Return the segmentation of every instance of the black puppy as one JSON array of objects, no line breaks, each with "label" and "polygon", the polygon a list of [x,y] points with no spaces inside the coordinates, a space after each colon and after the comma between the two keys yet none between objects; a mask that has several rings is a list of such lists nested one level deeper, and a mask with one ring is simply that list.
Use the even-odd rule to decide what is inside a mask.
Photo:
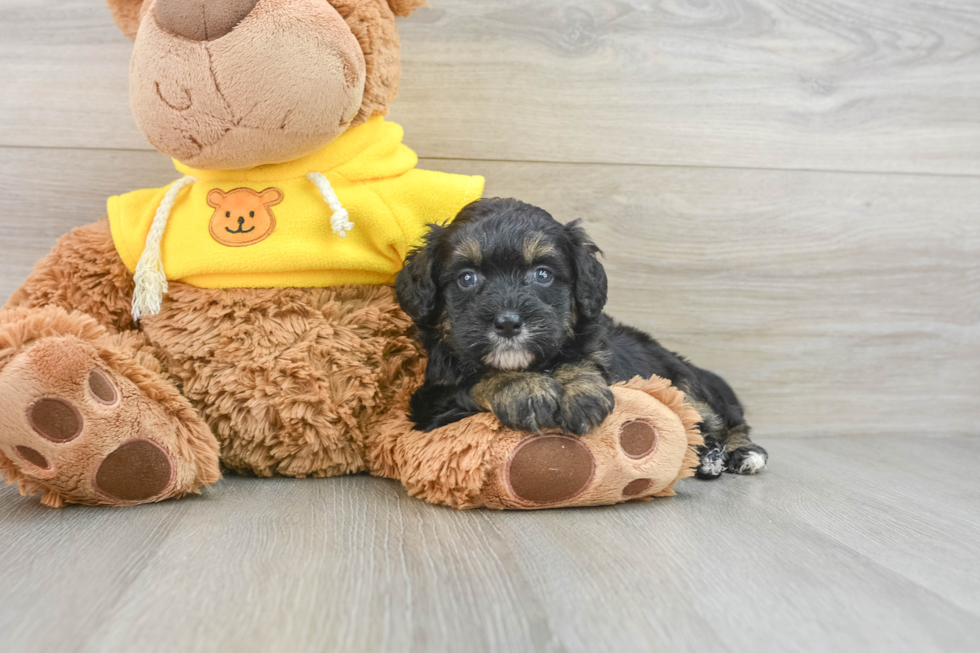
[{"label": "black puppy", "polygon": [[469,203],[449,226],[432,226],[422,245],[410,253],[395,285],[401,307],[414,320],[429,357],[424,385],[411,397],[412,420],[423,430],[430,430],[479,412],[491,411],[509,428],[532,431],[555,427],[581,436],[600,424],[615,406],[609,383],[656,375],[668,379],[687,394],[701,414],[705,443],[697,476],[715,478],[724,470],[744,474],[757,473],[767,464],[767,452],[752,442],[737,396],[720,377],[663,348],[647,334],[617,323],[601,312],[607,297],[607,276],[597,257],[599,251],[576,222],[563,226],[542,209],[511,199],[488,199]]}]

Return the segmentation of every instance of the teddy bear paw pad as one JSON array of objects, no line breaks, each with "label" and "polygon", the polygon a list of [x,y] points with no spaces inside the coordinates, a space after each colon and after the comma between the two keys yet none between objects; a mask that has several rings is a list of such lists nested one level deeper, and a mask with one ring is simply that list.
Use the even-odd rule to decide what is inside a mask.
[{"label": "teddy bear paw pad", "polygon": [[43,454],[29,447],[20,445],[15,447],[15,449],[22,458],[36,467],[43,470],[50,469],[51,464]]},{"label": "teddy bear paw pad", "polygon": [[594,473],[595,463],[592,453],[580,440],[569,436],[549,435],[527,438],[515,449],[508,466],[507,475],[513,495],[533,504],[550,504],[572,499],[587,487]]},{"label": "teddy bear paw pad", "polygon": [[68,402],[57,398],[41,398],[32,405],[27,414],[28,420],[34,431],[43,437],[53,442],[62,443],[70,441],[77,437],[82,431],[83,420],[78,410]]},{"label": "teddy bear paw pad", "polygon": [[140,501],[149,499],[162,493],[171,485],[175,470],[169,455],[161,446],[149,440],[141,439],[123,444],[108,455],[99,466],[95,479],[95,484],[103,493],[124,501]]},{"label": "teddy bear paw pad", "polygon": [[89,373],[88,384],[90,392],[95,400],[105,405],[110,406],[115,404],[118,398],[118,393],[109,378],[100,370],[96,368]]},{"label": "teddy bear paw pad", "polygon": [[635,420],[626,423],[621,427],[620,438],[620,445],[623,451],[631,459],[641,459],[653,453],[657,445],[658,437],[658,432],[656,428],[647,422],[639,420]]},{"label": "teddy bear paw pad", "polygon": [[622,494],[624,498],[631,498],[641,495],[649,489],[653,482],[652,479],[646,478],[642,478],[631,481],[623,489]]}]

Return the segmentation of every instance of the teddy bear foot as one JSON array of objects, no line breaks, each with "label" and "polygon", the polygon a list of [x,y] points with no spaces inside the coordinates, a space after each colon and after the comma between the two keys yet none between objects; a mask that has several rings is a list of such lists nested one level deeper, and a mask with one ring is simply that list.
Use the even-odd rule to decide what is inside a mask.
[{"label": "teddy bear foot", "polygon": [[[581,497],[581,504],[601,504],[651,495],[664,488],[656,486],[657,470],[650,467],[658,447],[659,431],[652,423],[642,420],[632,420],[616,429],[600,429],[593,438],[584,439],[562,435],[547,435],[529,438],[521,442],[510,457],[505,475],[506,489],[513,497],[530,505],[552,505]],[[625,478],[596,479],[597,462],[593,449],[597,449],[607,469],[607,476],[625,476]],[[622,488],[617,496],[611,496],[609,490],[616,491],[613,486]],[[611,451],[615,452],[613,459],[606,458]],[[673,474],[667,481],[673,481]]]},{"label": "teddy bear foot", "polygon": [[0,469],[11,483],[17,482],[23,495],[43,492],[42,503],[56,508],[67,502],[94,505],[129,505],[157,501],[195,491],[219,478],[216,441],[205,424],[167,381],[135,363],[134,359],[102,342],[96,346],[72,334],[39,339],[16,354],[0,372]]},{"label": "teddy bear foot", "polygon": [[573,506],[604,505],[673,494],[673,485],[679,478],[692,475],[695,460],[693,447],[698,441],[691,414],[680,415],[641,389],[626,387],[613,387],[617,408],[599,427],[581,438],[557,433],[527,436],[499,456],[481,493],[481,502],[488,507],[525,509]]}]

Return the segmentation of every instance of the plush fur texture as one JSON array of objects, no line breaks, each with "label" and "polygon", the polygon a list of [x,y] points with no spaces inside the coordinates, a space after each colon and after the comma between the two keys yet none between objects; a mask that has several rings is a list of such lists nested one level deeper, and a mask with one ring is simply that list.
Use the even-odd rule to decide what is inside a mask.
[{"label": "plush fur texture", "polygon": [[602,312],[607,296],[607,279],[595,246],[577,223],[562,225],[542,209],[511,199],[482,199],[467,205],[449,226],[433,226],[425,242],[410,255],[396,282],[400,302],[418,325],[423,343],[430,355],[425,383],[412,398],[412,415],[419,428],[429,431],[488,409],[509,428],[533,431],[552,427],[581,436],[600,426],[615,406],[607,385],[637,377],[659,376],[669,380],[689,394],[702,414],[702,429],[730,460],[729,471],[755,474],[762,466],[745,461],[751,453],[765,459],[765,450],[751,442],[741,403],[724,379],[667,350],[647,334],[615,322]]},{"label": "plush fur texture", "polygon": [[131,276],[118,256],[112,240],[108,220],[104,218],[99,222],[74,229],[71,233],[61,237],[50,253],[35,265],[34,271],[7,301],[5,308],[32,308],[59,307],[69,312],[77,311],[88,315],[111,332],[127,331],[133,328],[131,305],[134,284]]},{"label": "plush fur texture", "polygon": [[390,5],[382,0],[330,0],[332,4],[344,19],[360,45],[365,58],[366,76],[361,107],[352,125],[361,124],[373,115],[387,115],[389,106],[396,96],[401,72],[400,43],[394,19],[396,15],[406,17],[425,3],[418,0],[390,0]]},{"label": "plush fur texture", "polygon": [[409,17],[418,7],[428,6],[427,0],[387,0],[387,3],[395,15],[399,17]]},{"label": "plush fur texture", "polygon": [[143,15],[148,8],[150,3],[149,0],[106,0],[115,25],[122,31],[124,35],[131,39],[135,39],[136,34]]},{"label": "plush fur texture", "polygon": [[401,388],[420,377],[425,363],[419,347],[410,334],[411,323],[398,307],[391,288],[382,286],[349,286],[315,289],[249,289],[207,290],[173,283],[160,314],[144,319],[143,330],[161,352],[162,357],[184,393],[199,409],[221,443],[222,459],[231,468],[263,476],[325,476],[366,471],[364,443],[371,428]]}]

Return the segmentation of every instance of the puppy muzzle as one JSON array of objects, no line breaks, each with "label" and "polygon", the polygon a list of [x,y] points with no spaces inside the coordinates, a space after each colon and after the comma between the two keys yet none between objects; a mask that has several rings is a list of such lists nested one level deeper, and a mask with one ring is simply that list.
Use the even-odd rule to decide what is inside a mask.
[{"label": "puppy muzzle", "polygon": [[496,329],[488,334],[488,339],[491,349],[483,359],[484,363],[495,369],[513,371],[526,369],[534,361],[534,356],[527,348],[528,335],[525,330],[509,337],[500,335]]}]

